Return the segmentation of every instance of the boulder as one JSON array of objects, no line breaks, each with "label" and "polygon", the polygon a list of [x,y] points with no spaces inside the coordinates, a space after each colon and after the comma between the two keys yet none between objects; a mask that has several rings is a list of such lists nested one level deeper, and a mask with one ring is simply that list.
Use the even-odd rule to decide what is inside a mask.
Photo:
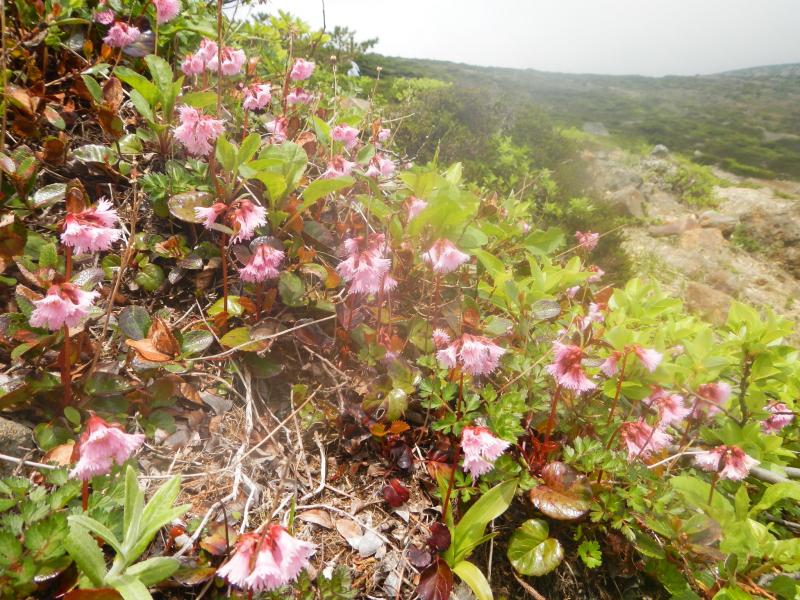
[{"label": "boulder", "polygon": [[680,235],[690,229],[694,229],[698,227],[696,219],[693,214],[685,215],[678,218],[659,225],[653,225],[648,228],[648,232],[655,237],[660,237],[674,235]]},{"label": "boulder", "polygon": [[[29,450],[33,448],[32,431],[29,427],[7,419],[0,417],[0,453],[17,457],[22,457]],[[15,467],[14,463],[0,462],[0,472],[11,472]]]},{"label": "boulder", "polygon": [[601,137],[608,137],[610,134],[608,130],[604,124],[600,122],[585,122],[582,127],[583,131],[589,134]]},{"label": "boulder", "polygon": [[700,214],[699,218],[699,222],[702,227],[713,228],[718,229],[724,235],[731,235],[739,223],[739,218],[733,215],[725,214],[716,211],[710,210]]},{"label": "boulder", "polygon": [[731,305],[733,301],[733,297],[723,292],[702,283],[692,281],[688,283],[684,294],[687,307],[695,313],[716,325],[722,325],[726,322],[728,313]]},{"label": "boulder", "polygon": [[605,189],[612,192],[622,190],[629,187],[638,188],[642,186],[643,180],[641,174],[634,170],[625,167],[617,166],[610,168],[601,174],[600,179]]},{"label": "boulder", "polygon": [[638,218],[644,218],[644,213],[643,206],[645,201],[644,197],[640,191],[635,187],[631,185],[623,188],[616,191],[607,193],[605,197],[605,202],[623,215]]},{"label": "boulder", "polygon": [[669,153],[669,149],[665,145],[661,144],[656,144],[652,149],[650,153],[652,156],[659,157],[666,157]]},{"label": "boulder", "polygon": [[711,228],[695,228],[686,230],[681,234],[679,242],[680,247],[685,250],[696,252],[716,253],[725,243],[723,236],[719,229]]}]

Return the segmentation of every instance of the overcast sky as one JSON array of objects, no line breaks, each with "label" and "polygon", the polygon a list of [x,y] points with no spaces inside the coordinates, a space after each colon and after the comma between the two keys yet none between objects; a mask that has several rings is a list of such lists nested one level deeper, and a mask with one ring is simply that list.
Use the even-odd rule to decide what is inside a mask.
[{"label": "overcast sky", "polygon": [[[800,61],[800,0],[325,0],[327,26],[342,25],[355,29],[361,38],[379,37],[378,52],[388,55],[448,60],[473,64],[580,73],[635,74],[651,75],[712,73],[744,67]],[[288,10],[314,26],[322,26],[322,0],[267,0],[266,11]]]}]

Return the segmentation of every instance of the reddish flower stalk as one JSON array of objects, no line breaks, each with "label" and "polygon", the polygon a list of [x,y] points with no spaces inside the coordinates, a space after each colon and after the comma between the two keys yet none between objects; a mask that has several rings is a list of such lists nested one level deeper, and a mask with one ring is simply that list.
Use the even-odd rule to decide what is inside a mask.
[{"label": "reddish flower stalk", "polygon": [[[621,367],[615,391],[615,393],[607,421],[607,425],[610,425],[613,419],[616,409],[621,392],[621,388],[624,380],[628,354],[627,352],[623,354]],[[613,436],[609,441],[609,446],[613,437]]]}]

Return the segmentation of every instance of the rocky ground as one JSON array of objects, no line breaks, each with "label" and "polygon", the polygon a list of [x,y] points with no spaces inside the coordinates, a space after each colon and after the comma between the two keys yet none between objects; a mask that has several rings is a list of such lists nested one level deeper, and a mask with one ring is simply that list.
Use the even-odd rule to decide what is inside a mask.
[{"label": "rocky ground", "polygon": [[669,181],[680,165],[664,146],[657,146],[648,156],[639,156],[617,149],[585,152],[583,156],[592,175],[596,196],[632,219],[624,234],[624,249],[641,275],[655,278],[670,291],[684,299],[691,310],[715,323],[724,322],[731,302],[735,299],[760,307],[767,307],[800,323],[800,182],[748,179],[717,170],[713,172],[724,184],[713,187],[714,206],[694,206],[680,197]]}]

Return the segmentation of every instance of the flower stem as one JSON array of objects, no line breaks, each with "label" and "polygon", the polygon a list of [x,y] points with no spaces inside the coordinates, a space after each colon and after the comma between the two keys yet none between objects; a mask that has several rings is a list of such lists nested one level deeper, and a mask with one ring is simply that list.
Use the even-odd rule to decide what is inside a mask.
[{"label": "flower stem", "polygon": [[613,419],[621,392],[621,388],[624,380],[628,354],[626,351],[622,358],[622,362],[614,396],[607,421],[607,426],[610,425]]},{"label": "flower stem", "polygon": [[84,512],[88,511],[89,491],[89,487],[88,480],[84,480],[82,483],[82,507]]},{"label": "flower stem", "polygon": [[65,324],[63,327],[63,333],[64,339],[61,354],[61,381],[63,389],[63,394],[62,407],[70,406],[72,401],[71,376],[71,371],[70,358],[71,353],[70,346],[70,335],[68,326]]},{"label": "flower stem", "polygon": [[718,473],[714,473],[712,478],[709,495],[708,500],[708,504],[711,505],[716,485],[719,478]]},{"label": "flower stem", "polygon": [[228,279],[227,256],[227,235],[223,234],[220,243],[220,248],[222,264],[223,286],[223,310],[227,315],[228,307]]},{"label": "flower stem", "polygon": [[[443,503],[442,514],[442,518],[446,525],[446,519],[447,513],[450,507],[450,501],[455,482],[455,474],[460,456],[460,444],[456,444],[447,491]],[[457,421],[461,421],[462,413],[463,389],[464,375],[462,370],[460,378],[456,414]]]}]

